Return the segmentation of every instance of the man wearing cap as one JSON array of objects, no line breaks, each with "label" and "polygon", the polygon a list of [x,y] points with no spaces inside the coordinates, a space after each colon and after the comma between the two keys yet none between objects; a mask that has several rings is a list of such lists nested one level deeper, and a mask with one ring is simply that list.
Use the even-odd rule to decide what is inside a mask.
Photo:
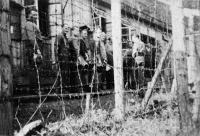
[{"label": "man wearing cap", "polygon": [[70,84],[69,65],[69,42],[67,36],[67,35],[69,31],[69,27],[68,25],[64,25],[62,29],[62,32],[57,35],[54,45],[55,51],[55,58],[58,65],[58,69],[60,70],[60,76],[61,74],[60,78],[59,83],[60,81],[60,87],[62,87],[62,89],[70,91],[67,89]]}]

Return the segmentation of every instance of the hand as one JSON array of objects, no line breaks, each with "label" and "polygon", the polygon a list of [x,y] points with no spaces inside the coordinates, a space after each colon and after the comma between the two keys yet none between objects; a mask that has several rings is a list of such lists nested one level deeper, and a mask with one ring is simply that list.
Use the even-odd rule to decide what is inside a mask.
[{"label": "hand", "polygon": [[90,60],[89,59],[89,56],[86,52],[85,57],[86,55],[86,61]]},{"label": "hand", "polygon": [[41,56],[42,56],[40,51],[41,50],[37,49],[37,54]]},{"label": "hand", "polygon": [[132,58],[135,58],[136,56],[136,54],[132,54]]},{"label": "hand", "polygon": [[105,60],[103,60],[103,65],[104,67],[107,63],[107,61]]},{"label": "hand", "polygon": [[52,65],[55,65],[57,63],[54,61],[52,61]]},{"label": "hand", "polygon": [[78,60],[80,63],[81,61],[81,57],[79,55]]}]

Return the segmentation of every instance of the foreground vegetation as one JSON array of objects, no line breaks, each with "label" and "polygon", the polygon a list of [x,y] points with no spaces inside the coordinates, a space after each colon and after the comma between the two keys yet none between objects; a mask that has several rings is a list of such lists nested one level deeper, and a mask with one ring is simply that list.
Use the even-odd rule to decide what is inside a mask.
[{"label": "foreground vegetation", "polygon": [[[126,103],[126,107],[125,111],[126,111],[125,121],[121,122],[115,121],[113,112],[108,112],[108,110],[100,109],[95,108],[95,104],[92,105],[89,113],[80,115],[81,116],[74,115],[70,115],[66,116],[64,120],[58,121],[54,123],[48,123],[39,131],[34,132],[36,135],[57,136],[175,136],[177,131],[179,127],[178,116],[178,110],[176,106],[174,107],[169,98],[165,93],[160,95],[155,95],[151,102],[147,112],[145,113],[141,111],[139,100],[135,101],[135,100],[131,98],[127,99]],[[170,103],[170,105],[165,105]]]}]

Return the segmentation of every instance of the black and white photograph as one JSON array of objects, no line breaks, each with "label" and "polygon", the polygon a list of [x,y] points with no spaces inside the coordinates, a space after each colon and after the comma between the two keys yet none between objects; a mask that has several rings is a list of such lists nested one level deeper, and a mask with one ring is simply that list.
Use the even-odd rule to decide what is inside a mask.
[{"label": "black and white photograph", "polygon": [[200,0],[0,0],[0,124],[0,136],[200,136]]}]

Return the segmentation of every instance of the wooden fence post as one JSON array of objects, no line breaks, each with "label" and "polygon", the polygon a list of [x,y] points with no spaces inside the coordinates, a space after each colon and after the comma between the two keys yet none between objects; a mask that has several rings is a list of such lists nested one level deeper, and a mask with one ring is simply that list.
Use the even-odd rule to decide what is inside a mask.
[{"label": "wooden fence post", "polygon": [[194,122],[197,122],[198,118],[199,104],[199,90],[200,88],[196,87],[197,84],[195,83],[200,71],[198,68],[199,68],[198,58],[199,58],[196,50],[195,43],[195,39],[193,34],[191,34],[195,32],[193,31],[194,23],[194,19],[193,21],[194,16],[192,15],[190,16],[189,17],[189,28],[188,45],[188,59],[188,82],[190,86],[189,89],[190,99],[193,99],[192,112],[192,118]]},{"label": "wooden fence post", "polygon": [[173,1],[173,6],[171,6],[172,18],[172,25],[173,37],[173,41],[174,61],[175,65],[174,66],[175,70],[175,74],[177,85],[177,94],[178,102],[180,117],[179,122],[180,120],[180,124],[181,134],[179,135],[186,136],[194,136],[191,133],[193,129],[194,125],[193,123],[191,114],[189,110],[189,100],[188,83],[187,64],[187,58],[186,49],[184,43],[185,34],[184,29],[184,23],[183,8],[183,4],[182,0],[175,0],[177,1]]},{"label": "wooden fence post", "polygon": [[124,118],[124,96],[123,77],[122,52],[121,31],[121,0],[111,0],[111,6],[112,24],[112,29],[113,47],[113,52],[114,70],[114,74],[115,92],[115,116],[117,120],[123,120]]},{"label": "wooden fence post", "polygon": [[10,27],[10,11],[9,13],[10,7],[10,0],[0,0],[0,23],[1,21],[0,28],[1,29],[0,36],[0,78],[1,76],[0,85],[1,85],[0,88],[0,135],[12,136],[13,134],[13,111],[12,104],[9,100],[10,97],[12,97],[12,68],[11,61],[12,63],[11,56],[10,48],[11,44]]},{"label": "wooden fence post", "polygon": [[199,114],[200,110],[200,56],[198,56],[198,52],[196,47],[200,45],[196,43],[195,42],[195,36],[193,35],[194,31],[193,29],[194,27],[194,17],[195,16],[191,15],[189,17],[189,39],[188,46],[189,52],[188,61],[189,59],[188,66],[188,80],[189,86],[190,98],[194,100],[193,102],[192,115],[193,113],[192,118],[198,130],[200,127],[200,117],[199,119],[200,113]]},{"label": "wooden fence post", "polygon": [[91,96],[90,93],[87,93],[86,95],[86,99],[85,112],[86,117],[88,117],[90,110],[90,100]]}]

